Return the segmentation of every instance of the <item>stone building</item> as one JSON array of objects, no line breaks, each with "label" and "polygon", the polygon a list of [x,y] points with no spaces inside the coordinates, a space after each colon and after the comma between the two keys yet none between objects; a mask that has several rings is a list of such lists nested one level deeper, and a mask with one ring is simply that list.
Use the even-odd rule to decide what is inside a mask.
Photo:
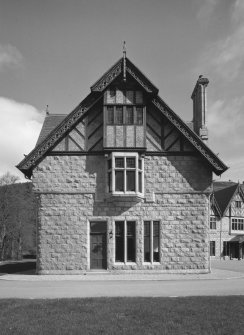
[{"label": "stone building", "polygon": [[211,201],[210,224],[210,254],[211,258],[229,258],[244,259],[244,197],[243,186],[238,183],[230,182],[213,182],[213,193]]},{"label": "stone building", "polygon": [[158,90],[151,82],[124,54],[91,88],[91,93],[68,115],[47,115],[36,147],[19,163],[18,168],[28,177],[32,179],[39,205],[37,243],[37,274],[57,274],[80,273],[94,269],[121,270],[145,270],[180,272],[209,272],[209,222],[210,194],[212,190],[212,174],[221,175],[228,167],[207,147],[206,106],[206,88],[209,80],[200,75],[193,92],[193,122],[186,123],[158,96]]}]

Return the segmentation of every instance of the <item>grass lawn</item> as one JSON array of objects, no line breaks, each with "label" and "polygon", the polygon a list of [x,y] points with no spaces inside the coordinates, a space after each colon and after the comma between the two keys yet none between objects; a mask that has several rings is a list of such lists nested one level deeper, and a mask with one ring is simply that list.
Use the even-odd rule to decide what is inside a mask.
[{"label": "grass lawn", "polygon": [[190,334],[239,335],[244,334],[244,296],[231,296],[229,297],[197,297],[175,298],[101,298],[79,299],[33,300],[4,299],[0,301],[0,334],[25,334],[107,334],[117,335],[122,334],[144,335],[155,334],[178,335]]}]

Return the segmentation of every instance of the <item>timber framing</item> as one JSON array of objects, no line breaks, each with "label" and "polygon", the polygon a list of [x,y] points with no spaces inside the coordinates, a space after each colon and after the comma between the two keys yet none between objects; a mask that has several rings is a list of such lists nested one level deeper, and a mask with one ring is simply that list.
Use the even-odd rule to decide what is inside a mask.
[{"label": "timber framing", "polygon": [[[103,92],[118,76],[123,75],[123,67],[126,66],[126,71],[144,90],[148,96],[147,101],[159,110],[169,123],[173,125],[182,135],[182,137],[188,140],[196,149],[200,154],[210,165],[213,171],[218,175],[222,174],[228,168],[206,145],[187,125],[158,95],[158,90],[142,72],[127,58],[125,64],[122,58],[117,62],[91,87],[91,92],[56,128],[52,130],[50,134],[23,159],[16,167],[20,170],[29,178],[31,177],[33,168],[48,155],[60,155],[65,153],[63,152],[50,152],[76,125],[84,119],[84,118],[99,100],[103,98]],[[104,153],[110,150],[116,151],[112,148],[105,148]],[[134,148],[136,152],[141,150]],[[79,155],[78,150],[74,154]],[[161,152],[156,152],[157,156]],[[64,154],[73,154],[69,152]],[[88,153],[82,152],[83,155]],[[176,151],[171,154],[175,155]],[[92,147],[96,147],[97,143]],[[132,151],[132,147],[128,150]],[[123,150],[123,147],[118,150]]]}]

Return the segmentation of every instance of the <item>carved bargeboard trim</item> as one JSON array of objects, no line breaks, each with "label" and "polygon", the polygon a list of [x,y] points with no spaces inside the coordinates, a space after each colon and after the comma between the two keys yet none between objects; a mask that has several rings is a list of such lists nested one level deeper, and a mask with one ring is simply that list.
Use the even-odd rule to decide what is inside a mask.
[{"label": "carved bargeboard trim", "polygon": [[35,166],[40,159],[47,153],[47,151],[54,147],[63,136],[68,133],[71,129],[87,111],[97,103],[101,98],[101,96],[98,97],[91,93],[69,114],[47,137],[46,137],[44,141],[40,143],[37,147],[32,150],[29,155],[24,158],[17,166],[20,170],[28,170]]},{"label": "carved bargeboard trim", "polygon": [[100,78],[91,88],[91,91],[95,91],[102,92],[122,71],[122,60],[120,59],[117,63]]},{"label": "carved bargeboard trim", "polygon": [[216,174],[220,174],[227,170],[228,168],[200,139],[179,117],[158,97],[152,99],[152,102],[163,114],[190,142],[208,161],[214,168],[214,170]]}]

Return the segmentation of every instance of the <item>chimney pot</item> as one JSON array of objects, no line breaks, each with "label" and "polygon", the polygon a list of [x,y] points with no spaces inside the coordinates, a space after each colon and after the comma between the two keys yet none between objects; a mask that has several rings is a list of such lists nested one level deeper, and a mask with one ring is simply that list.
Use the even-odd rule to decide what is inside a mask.
[{"label": "chimney pot", "polygon": [[208,133],[206,116],[207,112],[207,100],[206,89],[209,82],[209,80],[202,75],[199,75],[199,77],[194,88],[191,98],[193,101],[193,126],[194,130],[198,136],[200,136],[203,141],[207,143],[208,137]]}]

